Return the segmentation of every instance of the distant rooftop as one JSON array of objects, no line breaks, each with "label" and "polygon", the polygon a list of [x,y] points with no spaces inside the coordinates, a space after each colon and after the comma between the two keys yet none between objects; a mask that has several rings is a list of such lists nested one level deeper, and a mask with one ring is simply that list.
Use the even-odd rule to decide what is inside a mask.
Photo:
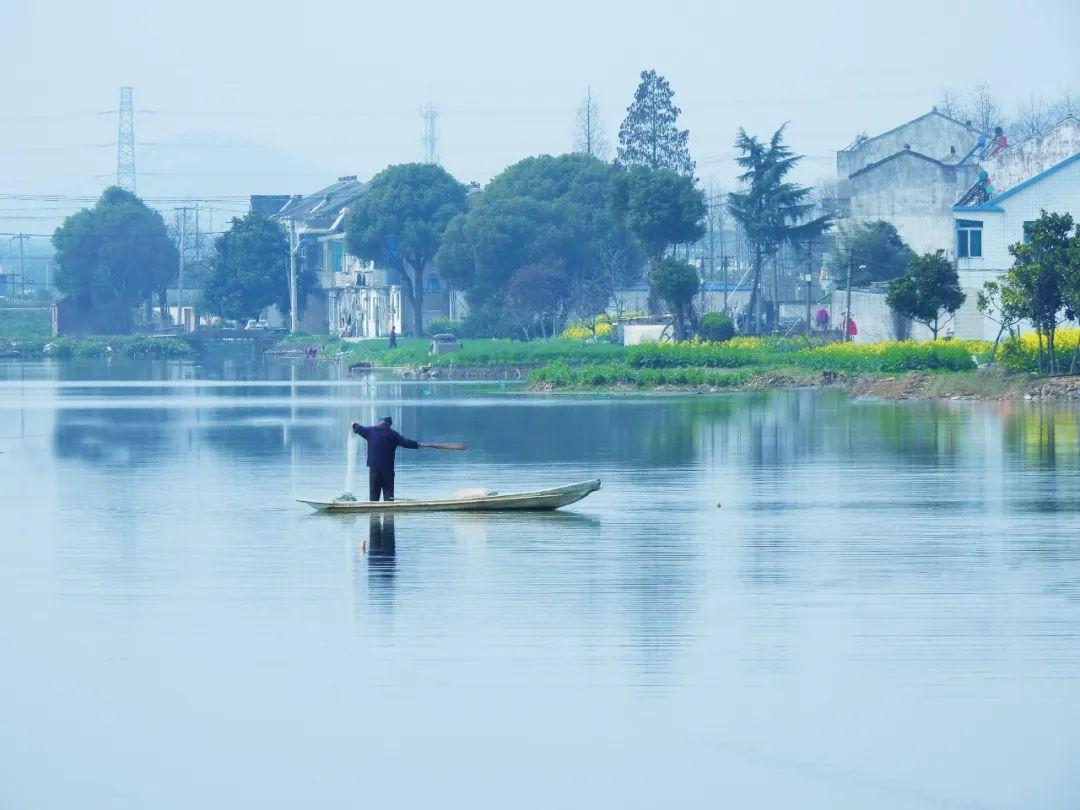
[{"label": "distant rooftop", "polygon": [[369,184],[358,182],[356,175],[342,176],[335,183],[307,196],[295,195],[273,215],[278,220],[293,220],[302,227],[313,230],[327,230],[333,227],[344,209],[361,197]]}]

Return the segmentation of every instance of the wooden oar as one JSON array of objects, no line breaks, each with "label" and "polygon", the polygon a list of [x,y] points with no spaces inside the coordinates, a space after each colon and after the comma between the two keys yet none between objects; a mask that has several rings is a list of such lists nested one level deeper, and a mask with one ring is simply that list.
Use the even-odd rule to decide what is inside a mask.
[{"label": "wooden oar", "polygon": [[420,447],[440,450],[453,451],[467,451],[467,446],[463,444],[449,443],[420,443]]}]

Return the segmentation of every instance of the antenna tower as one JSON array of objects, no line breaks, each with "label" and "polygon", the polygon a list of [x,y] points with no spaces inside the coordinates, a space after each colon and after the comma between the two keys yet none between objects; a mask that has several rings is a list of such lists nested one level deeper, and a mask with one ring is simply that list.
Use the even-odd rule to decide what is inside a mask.
[{"label": "antenna tower", "polygon": [[132,87],[122,87],[120,93],[120,100],[118,111],[117,161],[116,183],[119,187],[136,193],[135,146],[133,94]]},{"label": "antenna tower", "polygon": [[439,114],[430,102],[421,110],[421,116],[424,122],[424,131],[421,139],[424,149],[424,163],[439,164],[439,157],[437,151],[437,145],[439,137],[437,126],[437,122]]}]

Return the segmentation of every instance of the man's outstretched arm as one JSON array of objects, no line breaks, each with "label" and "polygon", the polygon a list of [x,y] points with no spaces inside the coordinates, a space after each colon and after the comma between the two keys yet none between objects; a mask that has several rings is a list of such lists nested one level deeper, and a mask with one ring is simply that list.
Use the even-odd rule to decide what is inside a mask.
[{"label": "man's outstretched arm", "polygon": [[397,437],[397,442],[398,446],[410,449],[418,449],[423,446],[425,446],[414,440],[406,438],[400,434],[395,434]]},{"label": "man's outstretched arm", "polygon": [[352,431],[357,434],[366,439],[368,438],[370,429],[366,427],[361,425],[357,422],[352,422],[351,427]]}]

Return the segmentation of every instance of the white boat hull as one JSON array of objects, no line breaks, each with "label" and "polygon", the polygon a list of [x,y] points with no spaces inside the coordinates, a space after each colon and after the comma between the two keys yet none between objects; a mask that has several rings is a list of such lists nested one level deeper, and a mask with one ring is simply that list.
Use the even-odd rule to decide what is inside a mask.
[{"label": "white boat hull", "polygon": [[601,488],[600,479],[593,480],[535,492],[487,495],[469,498],[455,498],[426,500],[362,501],[297,499],[319,512],[379,512],[439,511],[553,510],[574,503]]}]

